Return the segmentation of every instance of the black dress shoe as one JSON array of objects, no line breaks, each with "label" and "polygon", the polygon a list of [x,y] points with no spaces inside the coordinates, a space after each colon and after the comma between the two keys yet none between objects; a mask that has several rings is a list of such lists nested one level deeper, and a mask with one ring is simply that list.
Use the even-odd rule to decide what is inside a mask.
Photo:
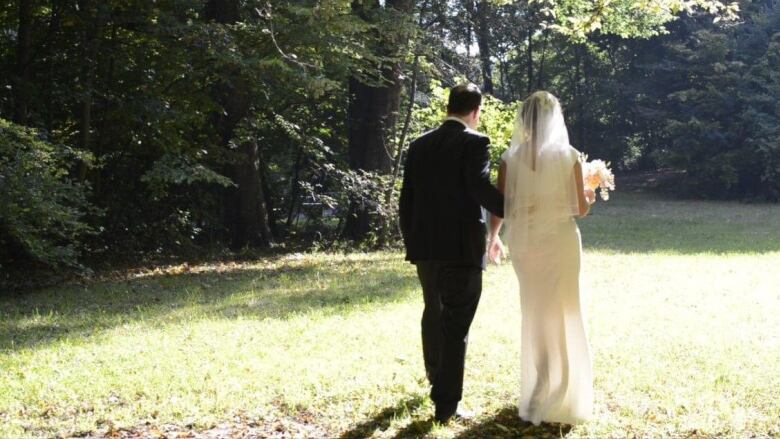
[{"label": "black dress shoe", "polygon": [[435,415],[434,417],[435,421],[441,424],[446,424],[454,416],[457,411],[457,403],[450,405],[435,405]]},{"label": "black dress shoe", "polygon": [[435,421],[441,424],[446,424],[450,421],[469,421],[474,419],[476,415],[472,412],[462,408],[458,408],[454,411],[443,412],[438,410],[437,409],[435,417]]}]

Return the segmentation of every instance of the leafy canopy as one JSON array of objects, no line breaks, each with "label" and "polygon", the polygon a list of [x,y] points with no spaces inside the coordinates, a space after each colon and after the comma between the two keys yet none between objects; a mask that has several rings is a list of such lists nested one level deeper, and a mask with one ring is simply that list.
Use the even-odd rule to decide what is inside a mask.
[{"label": "leafy canopy", "polygon": [[[726,2],[717,0],[529,0],[530,5],[537,5],[546,18],[544,26],[567,36],[577,41],[584,41],[587,35],[597,32],[620,36],[624,38],[639,37],[645,38],[666,33],[665,25],[674,20],[681,14],[692,14],[699,10],[713,15],[715,20],[735,20],[740,9],[738,2]],[[512,0],[494,0],[494,4],[503,5],[513,3]]]}]

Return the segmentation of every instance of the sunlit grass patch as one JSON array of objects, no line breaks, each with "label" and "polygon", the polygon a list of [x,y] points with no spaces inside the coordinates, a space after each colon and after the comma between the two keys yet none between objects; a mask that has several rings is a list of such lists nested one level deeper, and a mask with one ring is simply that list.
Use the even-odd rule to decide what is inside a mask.
[{"label": "sunlit grass patch", "polygon": [[414,271],[398,254],[300,255],[241,264],[185,267],[144,273],[127,280],[61,287],[0,299],[0,437],[71,435],[174,424],[184,431],[216,429],[224,423],[303,432],[303,436],[382,437],[515,437],[524,435],[613,436],[771,436],[780,434],[780,272],[780,210],[772,206],[670,201],[619,193],[609,204],[601,205],[581,225],[585,247],[583,298],[595,369],[596,409],[592,421],[570,429],[548,424],[538,430],[515,419],[514,406],[519,387],[519,299],[511,266],[492,267],[486,275],[483,296],[470,337],[464,403],[479,414],[474,424],[440,427],[432,425],[420,349],[419,322],[422,302]]}]

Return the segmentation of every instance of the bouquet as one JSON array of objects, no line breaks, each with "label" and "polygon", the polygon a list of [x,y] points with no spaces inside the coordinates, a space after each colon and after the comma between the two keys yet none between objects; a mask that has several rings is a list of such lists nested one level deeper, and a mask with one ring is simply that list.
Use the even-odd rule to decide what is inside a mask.
[{"label": "bouquet", "polygon": [[614,175],[610,168],[610,163],[602,160],[594,160],[589,162],[587,156],[583,154],[581,160],[583,167],[584,187],[595,192],[598,188],[602,200],[609,201],[609,191],[615,191]]}]

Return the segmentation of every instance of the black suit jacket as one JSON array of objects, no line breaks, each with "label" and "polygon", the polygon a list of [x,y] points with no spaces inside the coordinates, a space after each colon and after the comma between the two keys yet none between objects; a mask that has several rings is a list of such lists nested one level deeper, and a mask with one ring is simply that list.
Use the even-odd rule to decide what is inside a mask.
[{"label": "black suit jacket", "polygon": [[401,228],[406,248],[406,259],[414,263],[424,261],[462,263],[486,268],[486,257],[487,220],[485,209],[500,217],[504,215],[504,197],[490,182],[489,150],[490,139],[486,136],[468,128],[459,122],[449,120],[437,129],[425,134],[411,143],[406,162],[399,209]]}]

